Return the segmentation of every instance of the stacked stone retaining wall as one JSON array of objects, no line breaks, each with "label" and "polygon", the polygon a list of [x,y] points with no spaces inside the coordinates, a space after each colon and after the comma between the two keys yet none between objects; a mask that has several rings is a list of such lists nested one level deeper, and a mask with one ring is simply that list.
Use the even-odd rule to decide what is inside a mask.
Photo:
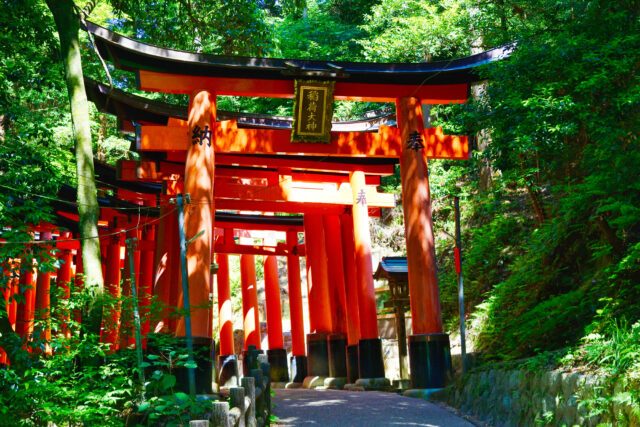
[{"label": "stacked stone retaining wall", "polygon": [[595,426],[600,424],[640,426],[640,415],[636,408],[635,415],[631,404],[610,398],[614,395],[624,395],[624,382],[619,380],[614,387],[605,378],[592,375],[554,371],[546,371],[532,372],[524,370],[486,370],[465,375],[447,388],[432,394],[432,398],[441,401],[493,426],[531,426],[538,425],[561,426]]}]

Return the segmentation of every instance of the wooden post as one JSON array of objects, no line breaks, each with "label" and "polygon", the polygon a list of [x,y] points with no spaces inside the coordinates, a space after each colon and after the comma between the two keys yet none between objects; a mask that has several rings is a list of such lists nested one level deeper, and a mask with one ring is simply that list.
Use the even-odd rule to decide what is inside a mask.
[{"label": "wooden post", "polygon": [[[46,354],[51,354],[51,348],[50,344],[51,338],[50,315],[50,285],[51,273],[39,270],[38,272],[36,289],[35,306],[36,315],[38,315],[43,324],[43,330],[40,339],[45,342],[44,349],[43,349]],[[40,235],[40,240],[45,241],[52,241],[52,232],[42,232]]]},{"label": "wooden post", "polygon": [[353,220],[350,209],[349,213],[341,215],[341,227],[342,247],[343,265],[345,273],[346,298],[347,306],[346,304],[348,345],[357,345],[360,338],[360,322],[359,313],[357,272],[356,265]]},{"label": "wooden post", "polygon": [[[208,90],[196,90],[191,94],[189,107],[188,128],[190,141],[185,166],[184,192],[190,195],[191,201],[185,213],[185,231],[187,240],[195,239],[188,244],[186,251],[189,291],[192,309],[193,337],[212,338],[212,318],[211,305],[209,301],[211,289],[211,275],[210,270],[213,239],[214,215],[213,185],[214,179],[214,152],[212,147],[214,140],[214,132],[216,117],[216,95]],[[185,336],[184,318],[179,318],[176,331],[177,336]]]},{"label": "wooden post", "polygon": [[354,237],[358,292],[358,300],[360,323],[360,338],[358,346],[358,366],[360,378],[380,378],[385,376],[381,341],[378,337],[378,328],[371,253],[371,244],[369,231],[368,208],[365,190],[366,189],[365,176],[362,171],[350,172],[350,179],[353,201],[352,213],[354,228]]},{"label": "wooden post", "polygon": [[245,411],[246,411],[244,395],[245,395],[243,387],[231,387],[229,396],[230,398],[230,403],[232,408],[239,408],[240,416],[238,421],[236,425],[238,427],[245,427]]},{"label": "wooden post", "polygon": [[233,323],[231,301],[231,294],[229,278],[229,263],[227,254],[217,254],[218,271],[216,275],[218,298],[219,324],[220,334],[220,355],[230,355],[234,354]]},{"label": "wooden post", "polygon": [[121,238],[119,234],[111,237],[110,245],[107,248],[107,256],[105,274],[105,288],[107,294],[111,299],[108,307],[104,310],[101,333],[101,341],[108,344],[112,352],[116,350],[118,346],[118,340],[120,316],[120,304],[119,300],[121,295],[120,281],[121,279],[120,264]]},{"label": "wooden post", "polygon": [[331,292],[330,297],[332,303],[332,324],[334,333],[346,334],[347,330],[346,313],[346,296],[344,270],[342,254],[342,241],[339,215],[326,215],[323,217],[324,225],[324,230],[327,258],[328,274]]},{"label": "wooden post", "polygon": [[259,313],[257,301],[257,292],[255,268],[255,259],[253,255],[241,255],[240,259],[241,267],[241,284],[242,294],[244,337],[244,349],[247,350],[250,345],[254,345],[257,349],[261,348]]},{"label": "wooden post", "polygon": [[371,244],[369,231],[368,208],[365,191],[365,177],[362,171],[350,172],[350,180],[353,197],[353,207],[352,212],[354,227],[354,237],[357,272],[358,294],[361,339],[378,339],[378,329],[371,254]]},{"label": "wooden post", "polygon": [[211,421],[215,427],[226,427],[230,426],[229,411],[229,406],[228,402],[224,401],[213,401],[212,404],[212,417]]},{"label": "wooden post", "polygon": [[245,391],[245,396],[249,397],[250,404],[246,409],[246,414],[245,421],[247,427],[256,427],[256,415],[255,410],[256,406],[255,402],[256,398],[255,382],[255,378],[251,377],[243,377],[241,380],[241,384]]},{"label": "wooden post", "polygon": [[438,333],[442,332],[435,253],[427,164],[423,149],[411,148],[408,144],[414,132],[422,133],[423,127],[423,120],[420,100],[416,98],[403,98],[396,101],[398,125],[402,133],[403,149],[400,161],[407,254],[409,289],[413,334]]},{"label": "wooden post", "polygon": [[308,299],[309,303],[310,329],[312,333],[316,333],[320,332],[331,333],[332,328],[331,306],[327,271],[326,252],[322,216],[318,214],[304,214],[304,221],[305,237],[307,256],[307,262],[309,266],[309,274],[307,279],[309,283],[309,292]]},{"label": "wooden post", "polygon": [[177,214],[175,206],[169,206],[166,202],[160,205],[160,218],[157,225],[157,237],[155,241],[154,264],[154,276],[153,293],[157,298],[158,302],[164,305],[164,309],[160,321],[154,327],[154,332],[158,333],[162,331],[169,332],[169,315],[171,311],[171,289],[178,284],[173,282],[174,272],[179,270],[177,231]]},{"label": "wooden post", "polygon": [[267,330],[269,349],[284,349],[282,327],[282,319],[281,310],[280,291],[278,274],[277,259],[275,256],[264,256],[264,263],[265,294],[266,306]]},{"label": "wooden post", "polygon": [[154,259],[154,241],[156,237],[154,225],[145,225],[142,230],[142,237],[140,249],[139,286],[139,295],[140,313],[142,325],[143,348],[146,348],[146,338],[150,328],[150,311],[151,297],[153,285]]},{"label": "wooden post", "polygon": [[[292,356],[305,356],[304,326],[304,322],[301,291],[300,264],[299,257],[291,254],[287,256],[288,281],[289,299],[291,326],[292,344]],[[291,252],[298,243],[298,233],[294,231],[289,231],[286,233],[287,245]]]}]

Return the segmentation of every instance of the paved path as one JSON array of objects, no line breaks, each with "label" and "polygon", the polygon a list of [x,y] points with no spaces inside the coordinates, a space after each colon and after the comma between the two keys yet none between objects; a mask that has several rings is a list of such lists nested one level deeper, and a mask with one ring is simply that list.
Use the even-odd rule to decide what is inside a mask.
[{"label": "paved path", "polygon": [[311,425],[327,427],[334,426],[435,426],[458,427],[473,427],[471,423],[429,402],[420,399],[404,397],[393,393],[373,392],[357,392],[330,390],[287,389],[276,389],[273,403],[278,406],[272,411],[279,419],[277,426],[303,426]]}]

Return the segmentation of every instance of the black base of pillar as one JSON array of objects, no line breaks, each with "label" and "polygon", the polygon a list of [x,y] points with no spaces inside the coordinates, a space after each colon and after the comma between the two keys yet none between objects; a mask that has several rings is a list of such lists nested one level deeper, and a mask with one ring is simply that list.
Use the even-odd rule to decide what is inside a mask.
[{"label": "black base of pillar", "polygon": [[[248,350],[243,350],[242,354],[242,358],[243,376],[248,376],[249,374],[250,369],[255,369],[248,366],[251,364],[250,357],[250,353],[252,350],[251,348]],[[258,354],[264,354],[263,350],[255,350],[255,346],[251,345],[250,347],[254,347],[254,351],[257,351]],[[257,361],[257,355],[255,363],[257,364],[258,368],[259,367],[259,363]]]},{"label": "black base of pillar", "polygon": [[267,354],[269,363],[271,366],[270,377],[272,382],[285,382],[285,383],[289,381],[288,370],[287,357],[287,353],[285,349],[268,349]]},{"label": "black base of pillar", "polygon": [[298,383],[302,383],[304,379],[307,375],[307,356],[291,356],[290,360],[291,370],[291,382]]},{"label": "black base of pillar", "polygon": [[[193,346],[194,360],[197,365],[195,372],[195,384],[196,394],[213,394],[212,385],[215,367],[214,364],[214,348],[215,344],[212,338],[204,337],[193,337]],[[183,366],[178,366],[173,369],[173,373],[176,378],[176,390],[189,393],[189,369]],[[176,344],[186,354],[186,339],[183,337],[176,337]]]},{"label": "black base of pillar", "polygon": [[382,352],[382,344],[381,339],[376,338],[374,339],[360,339],[358,347],[359,371],[359,378],[381,378],[385,377],[384,366]]},{"label": "black base of pillar", "polygon": [[449,335],[441,333],[436,333],[432,334],[409,335],[408,345],[410,364],[410,370],[411,388],[416,389],[420,389],[441,388],[445,387],[452,375],[452,368],[450,352]]},{"label": "black base of pillar", "polygon": [[312,333],[307,335],[307,372],[309,376],[322,376],[324,377],[329,376],[328,350],[327,338],[329,334],[324,332],[319,333]]},{"label": "black base of pillar", "polygon": [[347,374],[348,382],[352,384],[359,378],[358,348],[358,345],[351,345],[347,347]]},{"label": "black base of pillar", "polygon": [[347,377],[346,351],[347,343],[346,335],[342,334],[330,334],[327,340],[328,345],[329,369],[329,376],[334,378],[343,377]]},{"label": "black base of pillar", "polygon": [[218,358],[218,365],[219,369],[218,380],[218,387],[235,387],[239,385],[239,373],[237,355],[219,355]]}]

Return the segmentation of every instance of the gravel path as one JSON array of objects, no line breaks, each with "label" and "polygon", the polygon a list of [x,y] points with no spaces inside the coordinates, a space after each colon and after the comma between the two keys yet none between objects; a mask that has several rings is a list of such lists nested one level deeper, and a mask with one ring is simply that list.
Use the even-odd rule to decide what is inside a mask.
[{"label": "gravel path", "polygon": [[326,426],[427,426],[472,427],[471,423],[429,402],[420,399],[404,397],[393,393],[373,392],[355,392],[331,390],[287,389],[276,389],[273,403],[278,406],[272,411],[279,419],[276,426],[301,426],[305,425]]}]

